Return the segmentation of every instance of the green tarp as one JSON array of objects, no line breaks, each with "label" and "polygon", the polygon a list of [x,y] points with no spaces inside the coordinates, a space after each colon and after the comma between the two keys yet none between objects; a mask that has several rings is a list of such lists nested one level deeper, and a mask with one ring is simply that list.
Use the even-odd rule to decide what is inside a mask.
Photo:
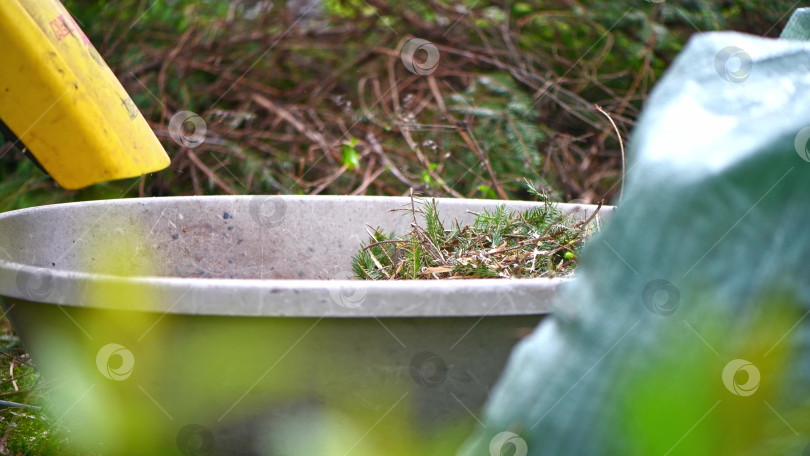
[{"label": "green tarp", "polygon": [[810,455],[810,200],[810,44],[798,40],[810,38],[810,10],[798,10],[779,41],[731,32],[700,34],[692,38],[653,91],[630,142],[626,196],[602,232],[584,249],[577,275],[556,302],[553,315],[516,348],[486,408],[481,426],[460,454],[467,455]]}]

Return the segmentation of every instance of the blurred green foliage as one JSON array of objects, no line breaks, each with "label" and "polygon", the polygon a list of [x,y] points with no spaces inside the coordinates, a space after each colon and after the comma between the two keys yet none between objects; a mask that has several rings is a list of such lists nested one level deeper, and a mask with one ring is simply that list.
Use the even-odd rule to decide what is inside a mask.
[{"label": "blurred green foliage", "polygon": [[[16,408],[1,408],[0,414],[0,454],[63,454],[68,437],[61,427],[40,410]],[[39,373],[34,367],[16,335],[6,320],[0,323],[0,372],[4,372],[0,380],[0,400],[22,403],[42,403],[43,398]]]}]

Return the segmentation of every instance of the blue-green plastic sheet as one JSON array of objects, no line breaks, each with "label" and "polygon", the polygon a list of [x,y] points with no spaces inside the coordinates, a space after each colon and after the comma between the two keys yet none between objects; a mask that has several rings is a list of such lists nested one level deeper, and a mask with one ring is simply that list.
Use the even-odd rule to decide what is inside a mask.
[{"label": "blue-green plastic sheet", "polygon": [[613,217],[582,252],[580,269],[555,304],[553,315],[516,348],[484,412],[483,423],[459,454],[532,456],[549,455],[810,455],[810,123],[810,43],[809,10],[797,10],[779,40],[731,32],[705,33],[693,37],[651,94],[630,141],[626,192]]}]

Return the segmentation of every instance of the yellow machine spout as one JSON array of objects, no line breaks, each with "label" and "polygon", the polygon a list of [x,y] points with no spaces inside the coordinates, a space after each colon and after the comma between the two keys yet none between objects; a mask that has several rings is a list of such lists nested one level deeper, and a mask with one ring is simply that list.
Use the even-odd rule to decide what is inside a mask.
[{"label": "yellow machine spout", "polygon": [[0,47],[4,56],[0,69],[0,119],[51,176],[64,188],[75,189],[105,181],[138,176],[166,168],[171,163],[160,142],[113,73],[64,7],[58,0],[4,0],[0,12]]}]

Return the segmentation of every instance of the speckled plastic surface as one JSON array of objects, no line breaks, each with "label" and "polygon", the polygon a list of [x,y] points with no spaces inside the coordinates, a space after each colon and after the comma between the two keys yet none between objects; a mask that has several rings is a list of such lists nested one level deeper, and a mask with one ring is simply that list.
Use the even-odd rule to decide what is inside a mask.
[{"label": "speckled plastic surface", "polygon": [[[335,280],[350,278],[350,258],[367,238],[366,226],[379,227],[398,233],[406,233],[412,220],[406,213],[391,211],[409,207],[409,198],[361,197],[243,196],[138,199],[90,202],[39,207],[0,215],[0,291],[1,295],[52,303],[98,307],[131,308],[128,304],[100,301],[88,295],[87,290],[102,282],[120,289],[123,295],[148,290],[153,301],[134,303],[135,309],[197,314],[230,315],[363,316],[516,315],[546,311],[549,298],[564,281],[554,279],[378,282]],[[495,208],[496,201],[439,199],[440,214],[465,224],[474,218],[469,212]],[[561,205],[560,209],[588,216],[596,207],[584,205]],[[510,209],[524,209],[539,203],[509,202]],[[603,206],[598,219],[610,213],[611,208]],[[111,270],[128,278],[111,277]]]}]

